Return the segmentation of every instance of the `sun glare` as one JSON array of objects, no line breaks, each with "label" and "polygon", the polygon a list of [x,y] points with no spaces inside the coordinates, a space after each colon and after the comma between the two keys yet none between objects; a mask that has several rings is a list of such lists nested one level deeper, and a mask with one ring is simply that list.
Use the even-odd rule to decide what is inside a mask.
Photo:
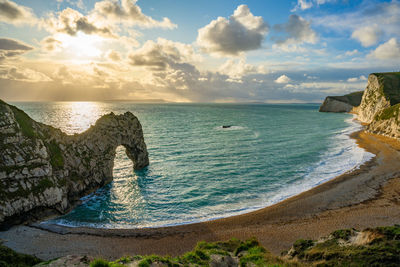
[{"label": "sun glare", "polygon": [[64,102],[63,104],[66,111],[66,116],[68,117],[67,126],[68,130],[67,133],[70,134],[78,133],[82,132],[86,130],[95,123],[97,119],[101,116],[101,109],[99,103],[93,102]]},{"label": "sun glare", "polygon": [[69,57],[80,60],[81,59],[90,59],[95,58],[100,56],[102,52],[100,49],[101,46],[104,41],[104,39],[98,36],[92,35],[87,35],[83,33],[79,32],[76,36],[72,36],[64,34],[57,35],[57,39],[62,43],[61,45],[65,54]]}]

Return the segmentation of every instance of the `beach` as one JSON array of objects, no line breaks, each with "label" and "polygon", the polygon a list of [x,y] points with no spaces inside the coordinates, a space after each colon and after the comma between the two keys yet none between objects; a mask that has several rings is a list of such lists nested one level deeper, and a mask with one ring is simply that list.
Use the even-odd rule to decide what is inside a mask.
[{"label": "beach", "polygon": [[107,259],[116,259],[126,255],[147,254],[178,255],[191,250],[198,241],[211,241],[226,240],[232,238],[246,239],[255,236],[268,250],[277,255],[288,248],[298,239],[318,239],[337,229],[350,228],[362,229],[370,227],[392,225],[400,222],[400,143],[396,140],[360,131],[352,134],[358,145],[377,156],[358,168],[337,177],[310,190],[271,206],[249,213],[217,220],[185,225],[160,228],[132,229],[113,229],[71,228],[52,225],[41,225],[37,224],[13,227],[7,231],[0,232],[0,236],[5,245],[19,252],[30,254],[46,260],[68,255],[83,255],[100,256]]}]

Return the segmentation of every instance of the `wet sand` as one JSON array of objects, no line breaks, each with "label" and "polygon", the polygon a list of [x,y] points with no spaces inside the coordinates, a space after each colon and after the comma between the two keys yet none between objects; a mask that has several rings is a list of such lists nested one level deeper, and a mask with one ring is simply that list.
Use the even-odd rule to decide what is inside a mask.
[{"label": "wet sand", "polygon": [[234,237],[242,239],[256,237],[267,249],[278,255],[284,250],[288,250],[293,242],[300,238],[317,239],[335,230],[345,228],[363,229],[369,227],[392,225],[400,223],[400,143],[392,139],[363,132],[358,132],[353,134],[359,146],[376,155],[373,159],[364,164],[358,169],[344,174],[317,187],[269,207],[253,212],[228,218],[194,224],[162,228],[113,230],[51,226],[44,227],[39,225],[23,226],[16,226],[5,232],[0,232],[0,239],[4,240],[4,244],[20,252],[35,255],[45,260],[67,255],[82,255],[101,256],[107,259],[114,259],[127,255],[145,254],[178,255],[193,249],[196,243],[203,240],[208,241],[226,240]]}]

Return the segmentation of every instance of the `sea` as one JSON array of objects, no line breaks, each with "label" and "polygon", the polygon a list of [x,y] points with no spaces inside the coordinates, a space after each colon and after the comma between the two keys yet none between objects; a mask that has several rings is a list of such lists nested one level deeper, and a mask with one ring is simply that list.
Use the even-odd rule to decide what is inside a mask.
[{"label": "sea", "polygon": [[149,154],[150,166],[134,172],[132,163],[126,155],[123,147],[117,147],[113,173],[113,182],[82,199],[82,203],[67,214],[46,222],[73,227],[118,228],[145,228],[178,225],[217,219],[250,212],[273,204],[310,189],[339,175],[357,168],[375,155],[361,149],[349,135],[362,128],[350,114],[318,113],[319,104],[179,104],[174,103],[152,104],[125,102],[14,102],[13,104],[22,109],[35,120],[61,129],[68,134],[82,133],[100,117],[110,112],[118,114],[129,111],[136,115],[141,122]]}]

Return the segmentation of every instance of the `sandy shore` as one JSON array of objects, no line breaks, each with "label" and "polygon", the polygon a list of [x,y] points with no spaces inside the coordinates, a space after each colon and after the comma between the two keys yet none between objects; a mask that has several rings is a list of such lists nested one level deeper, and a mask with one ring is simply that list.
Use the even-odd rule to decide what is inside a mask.
[{"label": "sandy shore", "polygon": [[208,241],[225,240],[234,237],[245,239],[253,236],[257,237],[266,248],[276,254],[288,249],[294,241],[300,238],[316,239],[326,235],[334,230],[344,228],[352,228],[363,229],[369,227],[400,224],[400,143],[391,139],[362,132],[352,134],[359,145],[377,156],[356,170],[344,174],[328,182],[301,194],[269,207],[246,214],[202,223],[164,228],[121,230],[100,230],[84,228],[48,227],[48,229],[40,229],[36,226],[18,226],[4,232],[0,232],[0,238],[4,240],[4,244],[20,252],[35,255],[43,259],[50,259],[71,254],[99,256],[110,259],[118,258],[125,255],[150,254],[176,255],[191,250],[198,241],[204,240]]}]

